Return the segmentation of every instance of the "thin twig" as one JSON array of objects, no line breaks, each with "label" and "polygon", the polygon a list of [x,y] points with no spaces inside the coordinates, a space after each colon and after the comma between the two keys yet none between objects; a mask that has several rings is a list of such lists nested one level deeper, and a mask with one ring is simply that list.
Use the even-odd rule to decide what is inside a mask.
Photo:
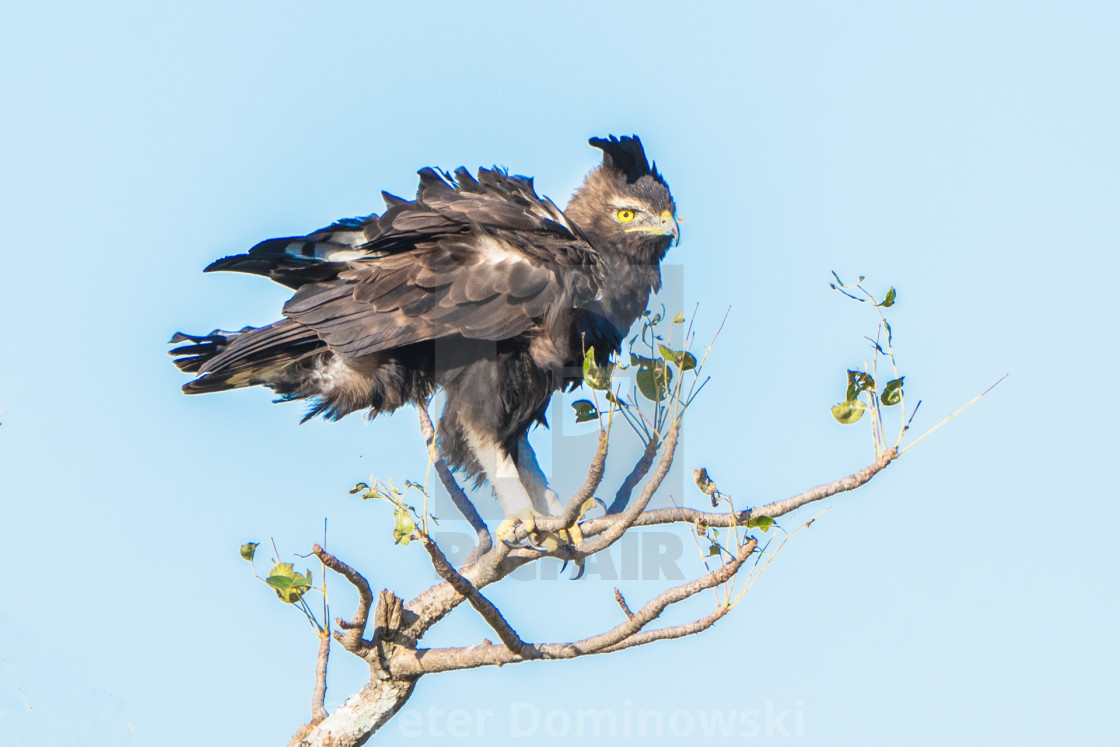
[{"label": "thin twig", "polygon": [[614,590],[614,598],[628,619],[633,617],[634,613],[630,609],[619,589],[616,587]]},{"label": "thin twig", "polygon": [[944,425],[990,392],[1010,375],[1005,373],[1000,379],[983,392],[975,397],[918,438],[912,442],[899,452],[899,454],[904,453],[915,446],[925,438]]}]

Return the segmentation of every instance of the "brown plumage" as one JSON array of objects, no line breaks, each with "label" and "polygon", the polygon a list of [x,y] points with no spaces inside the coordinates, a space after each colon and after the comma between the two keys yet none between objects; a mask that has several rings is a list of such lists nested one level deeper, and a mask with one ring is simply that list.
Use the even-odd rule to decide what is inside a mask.
[{"label": "brown plumage", "polygon": [[[531,180],[496,169],[479,169],[477,178],[461,168],[452,175],[423,168],[415,201],[384,195],[388,208],[382,215],[342,221],[307,236],[264,241],[245,254],[217,260],[206,271],[229,270],[265,275],[297,291],[283,309],[285,319],[265,327],[199,336],[176,334],[172,342],[190,342],[171,351],[180,369],[200,376],[183,387],[189,395],[261,384],[286,399],[311,399],[309,416],[337,418],[356,410],[391,411],[407,403],[425,402],[438,386],[446,392],[447,403],[438,432],[448,461],[472,474],[487,473],[509,515],[535,506],[542,512],[556,507],[525,438],[531,424],[541,422],[553,391],[579,382],[584,350],[594,347],[600,359],[617,350],[622,338],[660,284],[659,263],[678,233],[673,200],[664,180],[648,162],[636,136],[590,140],[604,155],[564,210],[536,194]],[[496,476],[515,466],[521,478],[503,486]]]}]

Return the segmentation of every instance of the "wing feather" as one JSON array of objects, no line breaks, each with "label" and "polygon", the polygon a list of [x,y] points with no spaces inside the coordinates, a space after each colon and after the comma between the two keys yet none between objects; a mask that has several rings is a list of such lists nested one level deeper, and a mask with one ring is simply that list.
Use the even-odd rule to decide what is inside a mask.
[{"label": "wing feather", "polygon": [[[383,194],[387,207],[383,214],[341,221],[307,236],[268,240],[253,247],[248,254],[222,259],[207,269],[251,272],[269,276],[297,290],[283,311],[302,330],[310,329],[325,343],[344,355],[359,355],[452,335],[482,340],[499,340],[526,333],[557,308],[573,308],[593,299],[598,255],[553,202],[536,194],[531,180],[510,175],[500,169],[480,169],[475,177],[461,167],[452,175],[425,168],[419,172],[420,183],[415,201]],[[243,344],[267,344],[262,340],[246,340]]]}]

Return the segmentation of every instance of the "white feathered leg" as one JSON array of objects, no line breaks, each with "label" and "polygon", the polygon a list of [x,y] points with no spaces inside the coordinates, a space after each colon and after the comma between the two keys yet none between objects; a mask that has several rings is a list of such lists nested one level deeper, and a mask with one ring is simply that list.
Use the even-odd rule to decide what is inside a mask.
[{"label": "white feathered leg", "polygon": [[557,493],[550,488],[533,450],[525,433],[518,441],[518,453],[517,468],[522,483],[531,497],[534,507],[542,514],[560,515],[564,507],[559,501]]},{"label": "white feathered leg", "polygon": [[494,532],[500,541],[509,540],[515,533],[517,527],[520,523],[530,532],[535,531],[535,517],[538,513],[534,508],[533,500],[522,481],[519,471],[510,454],[497,443],[490,439],[468,430],[467,434],[468,442],[485,473],[502,507],[505,518]]},{"label": "white feathered leg", "polygon": [[[517,464],[522,482],[528,491],[539,513],[559,516],[564,512],[564,506],[559,500],[557,493],[549,487],[547,480],[536,458],[534,451],[529,443],[527,435],[523,435],[518,441],[518,459]],[[556,536],[564,544],[577,545],[584,540],[578,522],[568,530],[563,530]],[[542,544],[549,547],[550,541],[546,540]]]},{"label": "white feathered leg", "polygon": [[498,444],[473,432],[468,432],[467,436],[471,448],[482,467],[502,507],[506,518],[534,509],[534,502],[522,482],[518,469],[511,456]]}]

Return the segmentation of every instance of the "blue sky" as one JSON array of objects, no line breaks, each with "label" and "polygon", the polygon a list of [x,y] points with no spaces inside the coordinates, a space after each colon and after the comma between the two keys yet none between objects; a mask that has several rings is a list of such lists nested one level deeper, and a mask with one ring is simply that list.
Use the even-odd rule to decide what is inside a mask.
[{"label": "blue sky", "polygon": [[[827,411],[843,394],[844,370],[862,363],[874,316],[827,289],[830,270],[899,292],[891,318],[908,401],[923,400],[913,429],[921,433],[1008,372],[998,389],[798,535],[733,614],[702,636],[605,657],[450,674],[422,680],[403,717],[384,731],[385,743],[417,743],[466,729],[474,743],[571,742],[579,710],[600,709],[623,721],[645,710],[665,718],[663,743],[697,740],[721,718],[736,726],[711,744],[771,741],[822,745],[1099,742],[1118,691],[1114,450],[1116,417],[1120,76],[1120,10],[1109,2],[712,3],[690,10],[678,3],[207,3],[39,3],[8,8],[0,48],[0,214],[7,236],[0,315],[6,343],[0,377],[0,564],[9,579],[0,612],[0,727],[12,744],[186,745],[191,743],[282,744],[307,717],[316,639],[250,575],[236,547],[273,537],[287,558],[319,541],[328,516],[328,547],[406,598],[432,582],[420,549],[392,547],[390,512],[346,494],[358,479],[421,477],[425,460],[411,411],[375,422],[299,423],[298,405],[271,405],[264,390],[186,399],[165,352],[169,335],[274,321],[287,292],[257,277],[201,275],[206,263],[268,237],[304,233],[338,218],[380,210],[379,190],[410,194],[418,167],[499,164],[536,177],[537,189],[562,203],[596,160],[588,136],[638,132],[670,183],[685,221],[681,245],[669,256],[682,282],[668,303],[699,304],[702,337],[732,308],[709,367],[714,379],[688,417],[680,468],[705,465],[739,504],[759,504],[850,473],[872,460],[866,428],[835,425]],[[619,621],[604,574],[578,582],[513,582],[492,593],[526,639],[579,638]],[[332,709],[365,680],[364,666],[336,653],[327,704]],[[457,612],[431,643],[468,645],[488,634],[468,609]],[[585,439],[535,434],[557,464],[577,457]],[[629,578],[620,583],[635,604],[671,582]],[[678,477],[672,499],[698,506],[704,499]],[[335,614],[349,614],[348,590],[332,584]],[[680,569],[699,572],[687,533]],[[577,485],[581,477],[557,469],[557,486]]]}]

